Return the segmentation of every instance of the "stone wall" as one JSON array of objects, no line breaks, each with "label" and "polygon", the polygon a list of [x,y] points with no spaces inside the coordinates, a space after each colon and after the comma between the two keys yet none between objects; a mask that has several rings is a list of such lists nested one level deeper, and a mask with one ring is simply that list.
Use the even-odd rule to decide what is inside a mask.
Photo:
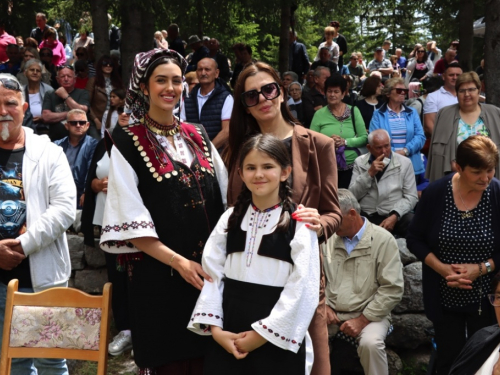
[{"label": "stone wall", "polygon": [[[420,368],[429,361],[431,349],[432,323],[425,317],[422,294],[422,282],[421,278],[422,264],[407,248],[405,239],[398,239],[397,241],[404,269],[403,273],[405,286],[404,295],[400,304],[394,309],[392,313],[394,330],[388,337],[386,341],[390,366],[390,375],[395,375],[402,371],[403,366],[402,359],[408,367]],[[104,253],[99,249],[97,240],[95,248],[84,245],[83,238],[69,234],[68,238],[72,267],[72,275],[69,285],[88,293],[93,294],[101,293],[103,285],[107,280]],[[355,364],[343,356],[342,367],[350,370],[359,369],[361,374],[363,373],[359,364]]]}]

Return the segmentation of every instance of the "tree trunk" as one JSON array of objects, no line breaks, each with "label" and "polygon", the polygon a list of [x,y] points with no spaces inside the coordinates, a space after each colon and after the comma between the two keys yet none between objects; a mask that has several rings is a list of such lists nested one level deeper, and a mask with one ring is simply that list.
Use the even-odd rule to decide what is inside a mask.
[{"label": "tree trunk", "polygon": [[500,82],[500,64],[498,63],[500,60],[500,0],[486,0],[486,12],[485,51],[485,71],[486,93],[486,102],[500,107],[500,85],[497,83]]},{"label": "tree trunk", "polygon": [[474,11],[474,0],[460,0],[459,20],[460,24],[459,30],[460,46],[459,54],[460,62],[464,71],[472,71],[473,39],[473,33]]},{"label": "tree trunk", "polygon": [[141,39],[140,52],[149,51],[155,47],[154,38],[155,26],[155,22],[153,2],[152,0],[142,0],[141,5],[141,18],[142,22],[141,29],[140,33],[142,38]]},{"label": "tree trunk", "polygon": [[203,4],[203,0],[198,0],[197,3],[197,29],[197,34],[200,39],[203,39],[204,34],[204,30],[203,25],[204,27],[203,21],[204,9]]},{"label": "tree trunk", "polygon": [[122,76],[125,87],[128,87],[128,83],[136,54],[141,51],[142,20],[141,13],[141,9],[138,3],[134,0],[129,0],[122,3],[122,25],[121,29],[122,33],[121,38],[121,46]]},{"label": "tree trunk", "polygon": [[109,46],[109,38],[108,21],[107,12],[108,4],[106,0],[90,0],[92,21],[93,26],[93,30],[95,38],[95,45],[94,50],[96,61],[103,55],[109,55],[110,51]]},{"label": "tree trunk", "polygon": [[282,0],[281,17],[280,33],[279,46],[279,72],[282,73],[289,70],[289,39],[290,23],[291,9],[291,5],[289,0]]}]

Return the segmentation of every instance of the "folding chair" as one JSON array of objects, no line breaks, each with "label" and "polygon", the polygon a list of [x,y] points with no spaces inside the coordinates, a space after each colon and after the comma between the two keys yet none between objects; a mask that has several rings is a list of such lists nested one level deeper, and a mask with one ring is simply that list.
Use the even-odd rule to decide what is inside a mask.
[{"label": "folding chair", "polygon": [[53,288],[37,293],[24,293],[18,292],[18,279],[9,281],[7,296],[0,365],[0,375],[10,375],[12,358],[59,358],[98,361],[98,375],[105,375],[107,368],[107,354],[110,315],[111,283],[105,283],[102,296],[92,296],[78,290],[70,288]]}]

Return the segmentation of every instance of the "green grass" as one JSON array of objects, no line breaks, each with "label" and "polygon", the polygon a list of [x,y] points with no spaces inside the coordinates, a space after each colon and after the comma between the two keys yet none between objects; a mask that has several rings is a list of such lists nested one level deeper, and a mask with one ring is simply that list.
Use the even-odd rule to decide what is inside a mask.
[{"label": "green grass", "polygon": [[[125,365],[124,362],[130,362],[132,359],[129,352],[115,357],[109,356],[108,361],[107,375],[136,375],[136,373],[131,371],[127,371],[128,366]],[[87,361],[78,361],[71,373],[77,375],[95,375],[97,372],[97,362]]]}]

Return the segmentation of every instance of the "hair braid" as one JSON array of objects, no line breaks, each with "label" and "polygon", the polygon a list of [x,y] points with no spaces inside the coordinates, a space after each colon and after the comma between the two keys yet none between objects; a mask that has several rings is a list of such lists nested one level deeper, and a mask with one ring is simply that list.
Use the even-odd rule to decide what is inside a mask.
[{"label": "hair braid", "polygon": [[289,184],[288,179],[280,183],[279,194],[281,200],[283,205],[281,214],[280,219],[277,226],[277,230],[284,232],[288,230],[291,218],[291,213],[295,210],[295,206],[292,200],[292,190]]},{"label": "hair braid", "polygon": [[243,217],[245,213],[245,210],[251,202],[251,193],[244,183],[242,189],[238,197],[234,207],[233,211],[228,220],[226,231],[227,232],[232,229],[235,229],[240,224]]}]

